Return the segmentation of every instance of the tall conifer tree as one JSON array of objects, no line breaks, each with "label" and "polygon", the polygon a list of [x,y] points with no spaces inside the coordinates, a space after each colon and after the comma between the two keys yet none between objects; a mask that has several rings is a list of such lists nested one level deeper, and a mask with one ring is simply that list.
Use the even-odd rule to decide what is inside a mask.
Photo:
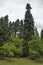
[{"label": "tall conifer tree", "polygon": [[27,3],[26,8],[26,10],[24,22],[24,42],[23,46],[24,46],[23,52],[24,56],[28,56],[29,54],[29,50],[28,41],[32,39],[31,38],[34,34],[34,24],[33,17],[30,11],[32,9],[29,3]]}]

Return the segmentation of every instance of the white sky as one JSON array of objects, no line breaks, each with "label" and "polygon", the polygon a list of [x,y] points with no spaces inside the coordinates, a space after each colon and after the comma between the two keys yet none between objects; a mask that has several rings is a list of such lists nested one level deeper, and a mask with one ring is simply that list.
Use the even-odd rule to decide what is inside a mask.
[{"label": "white sky", "polygon": [[31,12],[34,18],[35,24],[37,27],[39,32],[43,27],[43,0],[0,0],[0,17],[4,16],[8,14],[9,16],[9,20],[14,21],[19,18],[20,20],[23,19],[24,19],[25,11],[26,3],[29,2],[32,8]]}]

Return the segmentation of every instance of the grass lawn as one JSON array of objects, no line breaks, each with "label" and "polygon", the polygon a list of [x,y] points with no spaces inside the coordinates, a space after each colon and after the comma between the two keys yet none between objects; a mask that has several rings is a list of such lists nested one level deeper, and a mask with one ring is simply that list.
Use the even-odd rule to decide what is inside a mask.
[{"label": "grass lawn", "polygon": [[29,60],[25,58],[17,58],[19,59],[15,58],[13,59],[12,59],[0,60],[0,65],[43,65],[43,63],[37,63],[31,60]]}]

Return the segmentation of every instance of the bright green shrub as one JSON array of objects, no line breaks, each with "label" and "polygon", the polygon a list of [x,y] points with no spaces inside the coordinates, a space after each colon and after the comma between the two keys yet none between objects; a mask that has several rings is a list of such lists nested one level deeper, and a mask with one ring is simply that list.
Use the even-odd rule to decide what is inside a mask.
[{"label": "bright green shrub", "polygon": [[43,52],[43,44],[40,38],[36,37],[32,37],[34,38],[30,41],[29,40],[28,46],[29,44],[29,49],[30,57],[31,59],[35,59],[41,57]]},{"label": "bright green shrub", "polygon": [[33,60],[37,59],[35,58],[40,58],[40,56],[39,52],[34,50],[30,49],[30,54],[29,58]]},{"label": "bright green shrub", "polygon": [[22,54],[22,40],[20,38],[16,37],[15,38],[11,38],[11,42],[14,43],[14,44],[16,48],[15,52],[15,56],[19,56],[17,55],[21,56]]},{"label": "bright green shrub", "polygon": [[3,57],[13,57],[14,56],[14,52],[16,48],[13,43],[7,43],[3,45],[0,50],[0,55]]},{"label": "bright green shrub", "polygon": [[22,54],[22,40],[17,37],[13,38],[12,38],[10,42],[4,44],[0,49],[0,56],[3,57],[14,57],[12,56],[20,57]]},{"label": "bright green shrub", "polygon": [[14,55],[14,53],[13,52],[9,52],[8,57],[12,58]]}]

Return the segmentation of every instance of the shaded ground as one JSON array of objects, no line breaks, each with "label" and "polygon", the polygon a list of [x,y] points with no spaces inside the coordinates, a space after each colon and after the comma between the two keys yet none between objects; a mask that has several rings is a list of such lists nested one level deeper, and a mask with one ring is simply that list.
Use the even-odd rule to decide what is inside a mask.
[{"label": "shaded ground", "polygon": [[13,59],[12,59],[0,60],[0,65],[43,65],[43,63],[36,63],[35,61],[29,60],[25,58],[17,58],[19,59],[15,58]]}]

